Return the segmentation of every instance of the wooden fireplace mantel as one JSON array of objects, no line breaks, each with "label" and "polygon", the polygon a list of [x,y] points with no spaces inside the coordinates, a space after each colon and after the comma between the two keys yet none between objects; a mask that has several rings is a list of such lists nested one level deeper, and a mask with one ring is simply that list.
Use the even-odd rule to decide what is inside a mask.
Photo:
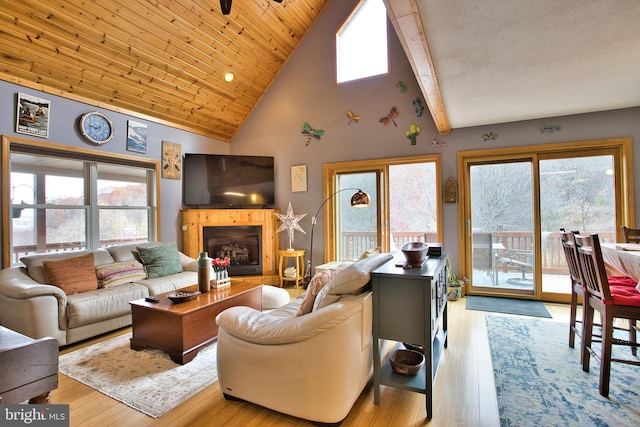
[{"label": "wooden fireplace mantel", "polygon": [[220,226],[262,226],[262,254],[263,276],[244,276],[232,277],[232,283],[237,282],[278,285],[279,281],[277,265],[277,251],[279,247],[279,235],[276,231],[278,219],[274,214],[280,211],[276,209],[183,209],[181,213],[183,237],[182,246],[183,252],[190,257],[197,258],[203,247],[203,227]]}]

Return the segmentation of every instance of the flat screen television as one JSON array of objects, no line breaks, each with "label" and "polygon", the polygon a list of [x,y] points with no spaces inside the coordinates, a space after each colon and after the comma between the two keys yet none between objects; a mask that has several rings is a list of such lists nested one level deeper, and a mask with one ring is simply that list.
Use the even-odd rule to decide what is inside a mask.
[{"label": "flat screen television", "polygon": [[185,206],[193,208],[270,208],[275,204],[274,187],[274,157],[264,156],[221,155],[207,154],[185,154],[183,165],[183,202]]}]

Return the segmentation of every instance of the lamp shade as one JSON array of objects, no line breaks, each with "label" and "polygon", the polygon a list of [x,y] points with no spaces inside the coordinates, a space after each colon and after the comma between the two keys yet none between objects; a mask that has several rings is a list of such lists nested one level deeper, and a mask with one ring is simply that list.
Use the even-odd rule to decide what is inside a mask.
[{"label": "lamp shade", "polygon": [[351,201],[351,207],[367,207],[371,206],[371,200],[369,195],[361,190],[359,190],[352,196]]}]

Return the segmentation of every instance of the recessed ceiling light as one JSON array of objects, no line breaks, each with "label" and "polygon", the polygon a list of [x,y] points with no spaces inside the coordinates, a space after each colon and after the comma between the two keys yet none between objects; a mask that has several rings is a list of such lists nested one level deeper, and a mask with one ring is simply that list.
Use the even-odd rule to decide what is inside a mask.
[{"label": "recessed ceiling light", "polygon": [[235,76],[233,72],[229,72],[225,74],[224,78],[225,82],[229,83],[230,82],[234,80]]}]

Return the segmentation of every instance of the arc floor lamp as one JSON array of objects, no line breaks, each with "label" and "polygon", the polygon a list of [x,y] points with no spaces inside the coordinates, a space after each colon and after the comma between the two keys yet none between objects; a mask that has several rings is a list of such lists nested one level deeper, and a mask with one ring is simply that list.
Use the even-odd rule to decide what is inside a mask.
[{"label": "arc floor lamp", "polygon": [[305,272],[304,281],[305,288],[310,281],[312,276],[311,272],[313,264],[312,260],[313,254],[313,249],[314,229],[317,222],[317,218],[325,204],[331,199],[339,193],[350,190],[356,190],[356,191],[351,198],[350,206],[354,208],[365,207],[371,206],[371,200],[369,195],[361,189],[355,188],[344,188],[335,192],[325,199],[312,218],[312,226],[310,236],[310,245],[309,258],[307,264],[307,268]]}]

